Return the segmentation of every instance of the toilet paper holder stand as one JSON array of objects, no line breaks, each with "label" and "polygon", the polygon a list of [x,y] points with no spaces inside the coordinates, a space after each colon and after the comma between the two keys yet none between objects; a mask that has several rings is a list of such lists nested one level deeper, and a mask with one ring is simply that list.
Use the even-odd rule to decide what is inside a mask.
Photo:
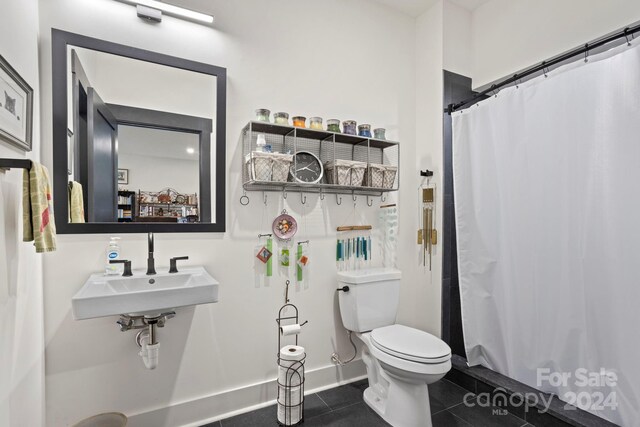
[{"label": "toilet paper holder stand", "polygon": [[[280,309],[278,313],[278,317],[276,321],[278,325],[277,329],[278,333],[278,349],[282,348],[281,343],[281,327],[283,326],[282,321],[289,321],[293,320],[292,324],[299,324],[299,313],[298,309],[295,305],[290,303],[285,303]],[[283,311],[288,307],[292,307],[294,311],[294,315],[288,316],[283,316]],[[295,336],[295,345],[298,345],[298,333]],[[308,320],[300,324],[301,327],[307,324]]]},{"label": "toilet paper holder stand", "polygon": [[[278,376],[278,424],[281,426],[294,426],[304,422],[304,366],[306,354],[300,360],[293,362],[285,362],[280,357],[280,353],[278,353],[278,365],[280,369],[286,369],[285,380],[282,384]],[[297,307],[293,304],[286,302],[280,309],[276,320],[278,327],[278,352],[282,348],[281,339],[281,327],[284,321],[292,325],[305,326],[308,322],[299,323],[299,312]],[[285,315],[284,312],[290,306],[293,310],[292,315]],[[296,332],[295,337],[295,345],[298,346],[298,335]],[[297,378],[297,381],[289,381],[287,378],[292,380]],[[297,398],[293,390],[297,390]]]}]

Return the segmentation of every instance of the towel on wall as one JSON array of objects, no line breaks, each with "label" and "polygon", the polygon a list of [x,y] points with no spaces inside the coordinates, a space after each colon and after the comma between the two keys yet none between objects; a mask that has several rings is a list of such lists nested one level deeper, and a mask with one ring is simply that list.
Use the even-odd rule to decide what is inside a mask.
[{"label": "towel on wall", "polygon": [[56,233],[54,221],[52,195],[48,171],[47,168],[36,162],[32,162],[31,170],[24,170],[23,177],[23,242],[34,241],[34,245],[38,253],[56,251]]},{"label": "towel on wall", "polygon": [[68,219],[70,223],[85,223],[84,206],[82,189],[82,185],[79,183],[74,181],[70,181],[68,187],[68,206],[69,217]]}]

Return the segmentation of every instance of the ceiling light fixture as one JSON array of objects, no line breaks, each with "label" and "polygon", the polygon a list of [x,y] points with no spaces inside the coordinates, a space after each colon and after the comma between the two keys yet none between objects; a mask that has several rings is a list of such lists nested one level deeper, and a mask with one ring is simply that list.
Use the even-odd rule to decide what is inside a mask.
[{"label": "ceiling light fixture", "polygon": [[191,10],[156,0],[116,0],[118,1],[138,6],[154,9],[161,12],[159,20],[156,14],[142,8],[138,8],[138,16],[144,19],[152,20],[158,22],[161,20],[161,14],[165,13],[172,16],[206,24],[212,24],[214,20],[213,16]]}]

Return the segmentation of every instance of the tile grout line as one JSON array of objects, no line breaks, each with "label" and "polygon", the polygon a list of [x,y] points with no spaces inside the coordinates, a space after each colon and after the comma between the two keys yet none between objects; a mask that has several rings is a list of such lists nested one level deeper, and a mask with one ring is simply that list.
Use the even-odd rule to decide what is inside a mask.
[{"label": "tile grout line", "polygon": [[333,412],[333,408],[332,408],[323,400],[319,394],[320,393],[314,393],[322,402],[328,409],[329,407],[329,412]]},{"label": "tile grout line", "polygon": [[453,413],[447,410],[447,412],[453,416],[455,418],[460,420],[464,423],[470,426],[471,427],[473,427],[473,424],[459,417]]}]

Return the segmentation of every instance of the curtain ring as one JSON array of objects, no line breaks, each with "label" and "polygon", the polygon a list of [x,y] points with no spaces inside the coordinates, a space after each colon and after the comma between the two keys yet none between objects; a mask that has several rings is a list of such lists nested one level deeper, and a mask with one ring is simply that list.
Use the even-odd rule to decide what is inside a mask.
[{"label": "curtain ring", "polygon": [[[629,39],[628,32],[629,28],[625,28],[624,30],[624,34],[627,44],[627,46],[631,46],[631,43]],[[633,33],[632,36],[633,38]]]},{"label": "curtain ring", "polygon": [[584,62],[587,63],[588,61],[589,51],[589,47],[588,43],[586,44],[585,45],[585,50],[586,48],[585,53]]},{"label": "curtain ring", "polygon": [[283,198],[286,200],[287,199],[287,195],[286,188],[283,188]]},{"label": "curtain ring", "polygon": [[497,98],[497,95],[499,91],[497,93],[496,91],[497,89],[495,84],[494,83],[491,87],[492,91],[492,95]]},{"label": "curtain ring", "polygon": [[370,200],[369,196],[368,195],[366,196],[367,200],[367,206],[372,207],[373,203],[373,200]]},{"label": "curtain ring", "polygon": [[336,194],[336,203],[337,205],[341,205],[342,201],[342,197],[338,198],[338,194]]},{"label": "curtain ring", "polygon": [[515,74],[514,75],[513,77],[515,81],[515,88],[518,89],[519,89],[519,82],[518,84],[519,79],[516,77],[519,75]]},{"label": "curtain ring", "polygon": [[[301,192],[300,194],[301,200],[301,202],[303,205],[306,204],[307,197],[305,196],[304,195],[305,194]],[[303,195],[305,197],[303,199]]]},{"label": "curtain ring", "polygon": [[267,195],[264,191],[263,193],[263,197],[264,205],[267,206]]}]

